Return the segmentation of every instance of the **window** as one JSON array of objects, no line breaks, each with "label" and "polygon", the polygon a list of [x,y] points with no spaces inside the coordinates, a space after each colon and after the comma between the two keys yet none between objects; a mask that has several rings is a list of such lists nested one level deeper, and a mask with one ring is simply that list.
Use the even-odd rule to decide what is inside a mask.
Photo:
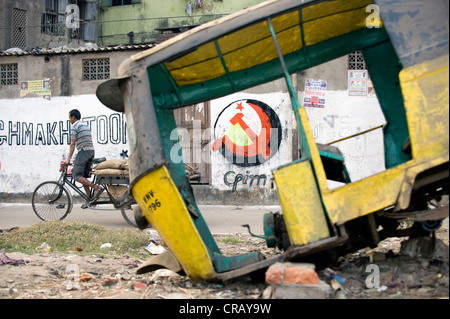
[{"label": "window", "polygon": [[348,70],[365,70],[366,68],[365,62],[362,54],[361,51],[355,51],[348,55]]},{"label": "window", "polygon": [[105,7],[116,6],[120,6],[136,4],[141,3],[141,0],[100,0],[99,3],[100,6]]},{"label": "window", "polygon": [[12,22],[13,26],[12,31],[12,46],[14,47],[25,48],[27,44],[27,32],[26,28],[27,20],[27,11],[15,8],[13,8],[12,17]]},{"label": "window", "polygon": [[110,76],[110,58],[98,58],[96,59],[83,59],[83,81],[108,79]]},{"label": "window", "polygon": [[0,64],[0,85],[17,85],[18,83],[18,65],[19,64],[16,63],[12,64]]},{"label": "window", "polygon": [[41,33],[44,33],[54,35],[65,35],[65,7],[59,5],[60,0],[46,0],[45,12],[41,16]]},{"label": "window", "polygon": [[129,5],[133,2],[130,0],[112,0],[112,6],[120,6],[125,5]]},{"label": "window", "polygon": [[64,35],[65,33],[65,26],[58,15],[54,13],[47,12],[43,14],[42,13],[41,23],[41,33],[44,33],[54,35]]}]

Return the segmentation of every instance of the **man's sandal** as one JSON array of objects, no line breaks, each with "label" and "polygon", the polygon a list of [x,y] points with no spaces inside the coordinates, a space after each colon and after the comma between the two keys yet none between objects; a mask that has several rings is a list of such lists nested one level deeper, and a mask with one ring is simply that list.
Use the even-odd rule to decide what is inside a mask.
[{"label": "man's sandal", "polygon": [[92,202],[98,199],[98,198],[103,191],[105,189],[101,188],[102,189],[98,190],[95,191],[93,196],[91,200],[89,201]]},{"label": "man's sandal", "polygon": [[89,203],[86,203],[81,205],[81,209],[86,209],[92,207]]}]

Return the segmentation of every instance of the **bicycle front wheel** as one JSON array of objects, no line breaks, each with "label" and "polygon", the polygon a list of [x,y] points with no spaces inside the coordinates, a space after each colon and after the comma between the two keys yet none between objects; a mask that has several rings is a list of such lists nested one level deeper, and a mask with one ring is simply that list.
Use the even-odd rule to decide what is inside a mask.
[{"label": "bicycle front wheel", "polygon": [[68,190],[57,182],[52,181],[48,181],[40,184],[35,190],[32,197],[32,206],[35,213],[41,220],[47,221],[62,220],[71,212],[73,204],[71,196]]}]

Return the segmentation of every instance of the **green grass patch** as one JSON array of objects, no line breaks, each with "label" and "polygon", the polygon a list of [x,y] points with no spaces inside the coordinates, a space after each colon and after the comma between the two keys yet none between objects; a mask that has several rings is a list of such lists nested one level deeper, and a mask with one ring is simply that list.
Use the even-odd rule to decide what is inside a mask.
[{"label": "green grass patch", "polygon": [[[0,235],[0,249],[4,249],[8,252],[21,252],[29,254],[41,252],[40,248],[43,243],[47,243],[51,248],[50,252],[72,252],[81,249],[80,254],[96,254],[100,253],[105,254],[116,255],[125,254],[137,256],[142,247],[149,241],[146,233],[137,229],[116,229],[106,228],[102,226],[79,222],[55,221],[36,224],[30,227],[22,228]],[[112,248],[100,248],[101,244],[111,243]]]},{"label": "green grass patch", "polygon": [[225,243],[243,243],[246,241],[243,241],[235,237],[224,237],[226,238],[222,238],[221,241]]}]

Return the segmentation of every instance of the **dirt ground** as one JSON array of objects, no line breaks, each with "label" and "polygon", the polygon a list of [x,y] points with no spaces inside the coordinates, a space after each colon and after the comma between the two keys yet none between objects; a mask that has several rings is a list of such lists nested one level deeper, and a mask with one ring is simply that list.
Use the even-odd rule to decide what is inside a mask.
[{"label": "dirt ground", "polygon": [[[248,275],[227,283],[192,282],[189,278],[164,269],[140,275],[136,275],[136,270],[143,261],[124,255],[114,258],[106,258],[102,255],[81,256],[76,252],[62,254],[49,252],[30,255],[9,251],[4,257],[24,261],[17,265],[5,264],[0,266],[0,299],[233,299],[261,299],[270,298],[270,286],[264,282],[253,282]],[[448,258],[449,232],[447,219],[442,228],[436,232],[436,249],[431,253],[420,249],[423,242],[406,238],[389,238],[383,241],[374,249],[364,249],[340,258],[334,263],[322,269],[316,269],[320,279],[330,285],[330,298],[363,299],[381,298],[386,299],[432,299],[449,297],[449,263]],[[230,256],[258,250],[269,258],[282,252],[267,248],[264,240],[234,233],[233,238],[238,240],[223,241],[223,236],[216,236],[216,240],[223,254]],[[377,265],[380,272],[380,288],[368,288],[366,282],[368,274],[366,267],[371,264]]]}]

